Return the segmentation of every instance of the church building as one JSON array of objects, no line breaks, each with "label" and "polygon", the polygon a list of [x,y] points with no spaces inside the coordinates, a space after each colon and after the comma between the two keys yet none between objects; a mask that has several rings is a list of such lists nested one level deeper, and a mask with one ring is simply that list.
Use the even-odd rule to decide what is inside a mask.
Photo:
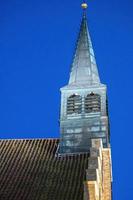
[{"label": "church building", "polygon": [[108,110],[107,88],[105,84],[101,83],[94,53],[87,22],[87,3],[82,3],[82,7],[83,11],[81,23],[75,51],[71,67],[69,81],[67,85],[61,88],[60,130],[60,138],[56,139],[26,139],[0,140],[0,200],[112,200],[112,167],[111,160],[110,137]]}]

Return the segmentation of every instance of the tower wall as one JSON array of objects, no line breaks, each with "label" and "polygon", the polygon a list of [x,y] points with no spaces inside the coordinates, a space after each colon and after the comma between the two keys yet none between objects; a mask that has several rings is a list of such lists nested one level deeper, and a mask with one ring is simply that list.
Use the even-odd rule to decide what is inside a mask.
[{"label": "tower wall", "polygon": [[[92,86],[87,88],[80,88],[80,86],[77,88],[73,88],[73,86],[66,87],[61,89],[61,105],[60,126],[60,130],[61,134],[60,143],[60,147],[59,152],[62,153],[73,153],[88,152],[92,138],[102,138],[104,147],[108,147],[108,120],[106,104],[106,86],[104,85],[100,85],[96,86]],[[94,112],[86,113],[85,108],[85,100],[86,96],[91,93],[98,94],[100,97],[100,108],[99,112]],[[78,94],[81,98],[81,113],[76,113],[68,114],[67,111],[68,103],[67,101],[69,97],[74,94]]]}]

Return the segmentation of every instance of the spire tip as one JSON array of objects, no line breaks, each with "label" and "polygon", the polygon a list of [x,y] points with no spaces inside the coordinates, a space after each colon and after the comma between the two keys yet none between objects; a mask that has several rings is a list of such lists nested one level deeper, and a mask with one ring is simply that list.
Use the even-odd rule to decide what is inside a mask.
[{"label": "spire tip", "polygon": [[81,4],[82,9],[85,10],[86,10],[88,6],[87,3],[86,4],[85,2]]}]

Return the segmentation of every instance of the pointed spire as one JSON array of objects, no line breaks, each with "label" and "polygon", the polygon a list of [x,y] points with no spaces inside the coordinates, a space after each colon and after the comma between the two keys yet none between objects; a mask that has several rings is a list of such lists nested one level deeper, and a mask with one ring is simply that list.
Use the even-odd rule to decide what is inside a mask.
[{"label": "pointed spire", "polygon": [[95,58],[91,41],[88,29],[86,13],[87,5],[86,3],[82,3],[81,7],[83,8],[83,14],[80,29],[79,35],[78,39],[75,53],[71,69],[69,84],[82,84],[93,85],[100,84],[100,81],[97,68],[96,62]]}]

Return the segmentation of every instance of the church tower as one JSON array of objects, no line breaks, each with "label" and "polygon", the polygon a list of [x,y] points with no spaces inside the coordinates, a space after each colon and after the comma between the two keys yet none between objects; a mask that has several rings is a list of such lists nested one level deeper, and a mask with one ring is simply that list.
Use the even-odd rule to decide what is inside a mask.
[{"label": "church tower", "polygon": [[88,28],[86,12],[87,4],[82,3],[83,12],[80,29],[75,52],[71,68],[69,81],[67,85],[61,88],[61,101],[60,124],[60,139],[51,138],[27,139],[0,140],[0,200],[112,200],[112,171],[111,154],[107,102],[107,92],[106,85],[101,83],[94,54],[91,40]]},{"label": "church tower", "polygon": [[89,151],[92,139],[102,139],[103,147],[109,147],[109,124],[108,119],[107,96],[107,90],[106,85],[101,83],[98,71],[95,57],[91,40],[89,32],[86,12],[87,4],[83,2],[82,6],[83,12],[80,29],[75,52],[71,68],[69,81],[66,86],[61,88],[61,101],[60,124],[60,140],[58,152],[60,154],[70,154],[90,152]]}]

